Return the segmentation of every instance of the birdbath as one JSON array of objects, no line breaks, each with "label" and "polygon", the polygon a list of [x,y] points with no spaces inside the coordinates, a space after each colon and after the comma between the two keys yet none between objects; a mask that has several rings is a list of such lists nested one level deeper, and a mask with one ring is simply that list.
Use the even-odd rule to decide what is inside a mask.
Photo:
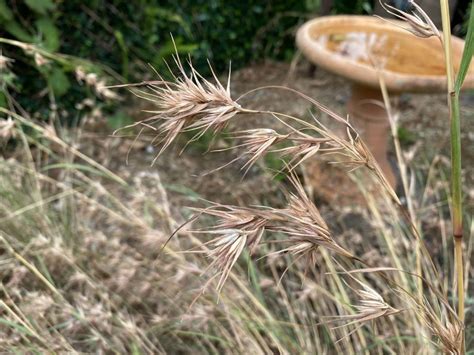
[{"label": "birdbath", "polygon": [[[447,84],[444,61],[444,54],[440,41],[436,38],[418,38],[405,30],[379,18],[368,16],[326,16],[307,21],[298,31],[296,37],[297,46],[310,61],[323,68],[348,79],[352,82],[352,94],[347,106],[350,122],[356,127],[377,161],[391,185],[395,188],[396,178],[387,157],[387,147],[390,135],[390,125],[386,111],[380,104],[383,100],[379,83],[379,76],[382,75],[387,88],[392,98],[402,93],[425,93],[446,92]],[[452,41],[455,70],[457,72],[464,46],[463,40],[453,36]],[[474,66],[471,67],[462,88],[474,88]],[[405,26],[404,22],[392,21],[401,26]]]}]

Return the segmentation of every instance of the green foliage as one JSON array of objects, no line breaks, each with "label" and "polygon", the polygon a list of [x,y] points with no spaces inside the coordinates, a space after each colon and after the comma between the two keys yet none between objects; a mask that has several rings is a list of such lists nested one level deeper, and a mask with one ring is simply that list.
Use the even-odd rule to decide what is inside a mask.
[{"label": "green foliage", "polygon": [[471,3],[469,5],[463,20],[462,29],[462,34],[466,34],[467,33],[471,17],[472,11],[473,3],[471,0]]},{"label": "green foliage", "polygon": [[[154,75],[149,65],[162,73],[168,70],[163,60],[170,61],[175,49],[171,33],[179,54],[186,55],[191,52],[195,68],[205,75],[210,74],[208,59],[218,72],[227,70],[231,60],[233,70],[250,62],[268,57],[288,60],[294,54],[294,31],[319,5],[319,0],[301,1],[297,0],[264,2],[248,0],[240,2],[230,2],[223,0],[184,0],[179,2],[168,0],[140,0],[134,1],[116,0],[104,1],[94,0],[82,1],[26,0],[22,2],[11,0],[0,0],[0,34],[1,54],[15,60],[6,69],[0,70],[0,105],[5,106],[14,101],[20,104],[27,112],[34,113],[41,117],[49,118],[52,106],[59,112],[65,112],[69,123],[88,111],[77,112],[76,105],[88,98],[94,100],[96,107],[114,115],[118,107],[96,93],[92,87],[76,80],[75,75],[79,67],[87,73],[93,73],[108,83],[141,81]],[[19,44],[5,43],[5,39],[28,43],[34,46],[26,48]]]},{"label": "green foliage", "polygon": [[363,0],[334,0],[334,12],[338,14],[368,14],[372,13],[373,9],[373,1]]},{"label": "green foliage", "polygon": [[[125,127],[132,124],[134,122],[132,118],[128,115],[123,112],[124,111],[120,111],[115,114],[108,117],[108,126],[115,130]],[[121,133],[125,133],[123,129]]]},{"label": "green foliage", "polygon": [[233,68],[239,67],[251,61],[269,57],[281,59],[288,59],[293,53],[294,43],[293,30],[296,25],[305,20],[305,15],[309,15],[317,4],[297,0],[264,2],[247,0],[239,2],[196,0],[184,0],[175,5],[175,9],[192,27],[194,41],[200,44],[195,54],[197,67],[202,71],[206,65],[206,61],[208,57],[218,71],[226,70],[231,59]]},{"label": "green foliage", "polygon": [[469,18],[467,21],[467,34],[465,40],[465,45],[458,74],[456,80],[455,85],[455,89],[458,94],[460,90],[467,74],[471,61],[474,54],[474,13],[472,10],[472,2],[471,4]]},{"label": "green foliage", "polygon": [[26,5],[29,7],[34,11],[40,14],[44,15],[49,11],[54,9],[55,8],[55,4],[50,0],[25,0]]},{"label": "green foliage", "polygon": [[42,17],[35,21],[36,24],[37,32],[41,35],[44,48],[52,52],[58,51],[60,43],[59,33],[52,19],[48,17]]},{"label": "green foliage", "polygon": [[286,176],[284,172],[287,161],[279,156],[275,153],[270,153],[264,156],[264,161],[265,165],[268,169],[274,173],[273,178],[276,181],[282,181],[286,179]]},{"label": "green foliage", "polygon": [[58,97],[63,96],[68,91],[70,87],[70,83],[68,78],[65,74],[64,71],[56,67],[51,70],[51,72],[47,74],[48,84],[52,90],[54,94]]},{"label": "green foliage", "polygon": [[417,134],[414,132],[404,127],[400,126],[397,132],[398,138],[402,146],[409,146],[414,144],[417,140]]}]

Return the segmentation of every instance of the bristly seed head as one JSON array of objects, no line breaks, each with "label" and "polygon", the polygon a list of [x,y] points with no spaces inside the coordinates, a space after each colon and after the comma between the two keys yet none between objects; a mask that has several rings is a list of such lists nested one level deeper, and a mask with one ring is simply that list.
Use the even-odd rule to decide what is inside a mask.
[{"label": "bristly seed head", "polygon": [[[179,77],[174,76],[174,83],[162,80],[146,83],[150,92],[139,91],[137,96],[152,102],[158,106],[158,110],[146,111],[155,115],[133,125],[142,125],[159,132],[158,137],[162,137],[161,141],[162,147],[158,156],[174,141],[179,134],[188,131],[197,131],[196,135],[190,141],[194,141],[210,130],[215,134],[224,128],[237,113],[246,111],[230,96],[230,71],[229,80],[225,89],[211,69],[216,83],[212,83],[201,76],[194,68],[190,60],[188,62],[190,71],[188,75],[176,54],[174,60],[179,71]],[[155,127],[156,123],[160,127]]]},{"label": "bristly seed head", "polygon": [[359,324],[359,326],[347,335],[350,335],[365,323],[375,320],[379,318],[400,313],[401,311],[389,305],[379,293],[366,284],[357,279],[353,278],[353,280],[359,284],[362,288],[355,289],[348,285],[359,297],[359,304],[352,306],[356,309],[356,314],[328,317],[333,321],[348,321],[350,322],[331,328],[335,329],[355,324]]},{"label": "bristly seed head", "polygon": [[248,248],[251,254],[255,251],[265,231],[266,224],[271,216],[264,211],[257,210],[216,204],[209,208],[203,209],[195,209],[199,214],[203,214],[219,218],[217,224],[210,229],[194,231],[196,233],[219,235],[215,238],[204,244],[210,248],[207,252],[208,257],[211,258],[211,262],[206,271],[213,270],[214,274],[211,280],[218,276],[219,278],[216,290],[220,292],[225,282],[229,276],[231,270],[244,248]]},{"label": "bristly seed head", "polygon": [[353,258],[352,254],[337,243],[330,232],[328,227],[314,203],[307,195],[300,181],[294,174],[290,174],[289,179],[296,191],[296,193],[289,194],[289,200],[288,207],[284,209],[274,211],[275,219],[282,222],[268,227],[266,230],[283,233],[289,237],[285,240],[277,240],[276,243],[289,243],[290,245],[284,249],[277,251],[276,254],[288,252],[297,256],[307,256],[310,265],[315,265],[318,247],[324,247],[344,257]]},{"label": "bristly seed head", "polygon": [[293,254],[297,258],[304,257],[308,259],[308,266],[315,264],[318,248],[322,246],[344,257],[353,258],[352,254],[337,243],[333,238],[326,224],[315,205],[306,194],[303,187],[297,178],[292,173],[289,178],[296,190],[295,194],[290,194],[288,205],[285,209],[278,209],[266,207],[247,208],[215,204],[208,208],[202,209],[193,209],[200,215],[206,215],[219,218],[217,224],[210,229],[194,230],[193,233],[219,235],[203,245],[210,248],[205,252],[212,260],[206,271],[213,270],[214,274],[209,282],[218,277],[217,290],[220,291],[228,278],[231,270],[244,249],[248,248],[250,253],[254,253],[260,243],[265,231],[285,234],[288,238],[284,240],[273,240],[274,244],[287,244],[284,248],[269,254],[274,255],[285,253]]},{"label": "bristly seed head", "polygon": [[423,304],[420,308],[420,312],[425,323],[430,330],[432,334],[438,341],[438,346],[444,353],[452,355],[461,355],[462,351],[462,343],[463,339],[462,335],[463,329],[463,324],[456,318],[454,314],[451,320],[447,319],[441,319],[427,304]]},{"label": "bristly seed head", "polygon": [[411,28],[403,28],[415,35],[422,38],[428,38],[433,36],[440,37],[440,33],[430,18],[422,8],[412,0],[408,2],[411,9],[411,13],[406,12],[398,9],[394,7],[379,0],[383,8],[390,14],[401,20],[405,21]]}]

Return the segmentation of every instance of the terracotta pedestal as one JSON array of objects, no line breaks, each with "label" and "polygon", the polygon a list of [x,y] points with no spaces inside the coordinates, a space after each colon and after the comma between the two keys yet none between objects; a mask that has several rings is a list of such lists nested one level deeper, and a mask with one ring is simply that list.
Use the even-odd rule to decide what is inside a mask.
[{"label": "terracotta pedestal", "polygon": [[[405,29],[406,23],[400,22],[392,23],[370,16],[344,16],[319,17],[303,24],[297,32],[296,41],[299,49],[314,64],[350,80],[354,83],[352,98],[347,106],[353,123],[361,132],[362,137],[379,163],[389,182],[395,187],[396,179],[387,158],[387,146],[390,135],[389,122],[383,106],[376,105],[371,100],[383,102],[379,88],[379,76],[383,75],[386,86],[392,97],[397,93],[411,92],[415,93],[446,92],[447,82],[444,64],[444,51],[437,37],[421,38],[415,36]],[[464,40],[452,36],[451,40],[455,72],[459,72],[459,66],[464,48]],[[474,65],[471,64],[462,88],[474,88]],[[435,3],[431,0],[426,0],[426,3]]]},{"label": "terracotta pedestal", "polygon": [[349,115],[349,119],[352,124],[357,130],[379,164],[386,178],[394,189],[396,186],[396,177],[388,160],[387,153],[387,149],[390,138],[390,126],[388,117],[386,111],[383,107],[383,98],[380,90],[359,84],[353,84],[352,91],[352,95],[348,103],[347,108]]}]

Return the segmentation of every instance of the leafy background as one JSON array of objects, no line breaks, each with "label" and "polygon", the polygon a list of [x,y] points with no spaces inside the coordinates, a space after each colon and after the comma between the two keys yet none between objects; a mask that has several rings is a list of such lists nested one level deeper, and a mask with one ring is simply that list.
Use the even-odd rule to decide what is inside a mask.
[{"label": "leafy background", "polygon": [[[210,74],[208,60],[218,72],[226,71],[231,60],[233,69],[237,69],[251,62],[267,58],[290,61],[294,53],[294,32],[299,24],[318,13],[321,5],[320,0],[255,1],[195,0],[171,1],[165,0],[108,1],[0,0],[0,54],[15,61],[0,69],[0,107],[17,105],[37,118],[46,119],[59,116],[61,122],[76,123],[85,112],[80,103],[88,98],[94,101],[93,107],[103,110],[113,119],[123,120],[123,106],[97,95],[91,87],[75,80],[75,72],[79,67],[87,73],[95,73],[108,84],[140,81],[151,77],[153,73],[149,64],[161,72],[166,71],[164,60],[169,60],[174,50],[170,33],[174,37],[179,53],[192,55],[194,66],[205,75]],[[363,1],[335,0],[332,13],[371,13],[374,1]],[[5,43],[7,39],[32,44],[32,48],[23,48],[20,43]]]},{"label": "leafy background", "polygon": [[[233,69],[263,58],[289,59],[294,54],[293,31],[297,25],[316,12],[319,6],[319,0],[251,1],[232,2],[221,0],[148,1],[142,0],[132,1],[116,0],[106,1],[0,0],[0,38],[34,44],[35,50],[29,50],[10,43],[0,43],[1,54],[15,61],[0,70],[0,106],[19,105],[27,112],[33,112],[37,118],[49,119],[53,108],[66,122],[77,122],[82,112],[77,111],[77,104],[87,98],[95,99],[95,107],[99,107],[109,113],[122,110],[119,104],[111,105],[95,95],[91,88],[77,82],[73,74],[79,66],[89,73],[95,73],[100,77],[107,77],[107,83],[138,81],[148,77],[152,74],[148,64],[161,71],[165,68],[164,59],[169,60],[174,50],[170,34],[174,37],[179,53],[192,53],[194,64],[199,71],[209,75],[208,59],[219,72],[227,69],[231,60]],[[42,57],[47,59],[46,63],[38,62],[37,49],[41,49]]]}]

